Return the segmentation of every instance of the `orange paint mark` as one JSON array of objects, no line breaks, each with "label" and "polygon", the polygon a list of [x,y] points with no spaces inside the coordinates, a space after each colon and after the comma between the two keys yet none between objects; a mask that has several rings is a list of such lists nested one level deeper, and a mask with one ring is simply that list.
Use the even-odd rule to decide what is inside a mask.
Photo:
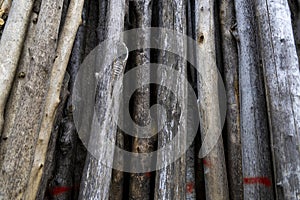
[{"label": "orange paint mark", "polygon": [[188,184],[187,182],[186,189],[188,193],[192,193],[194,189],[194,183],[190,182]]},{"label": "orange paint mark", "polygon": [[245,178],[244,179],[244,184],[261,184],[267,186],[265,187],[269,187],[271,186],[271,182],[269,178],[267,177],[247,177]]}]

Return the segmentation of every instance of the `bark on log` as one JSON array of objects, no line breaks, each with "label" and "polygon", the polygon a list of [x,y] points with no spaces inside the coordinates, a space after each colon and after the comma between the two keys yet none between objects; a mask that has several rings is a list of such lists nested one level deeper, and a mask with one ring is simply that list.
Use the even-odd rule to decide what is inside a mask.
[{"label": "bark on log", "polygon": [[[237,0],[235,2],[237,25],[237,35],[239,55],[239,73],[241,120],[242,147],[243,149],[243,167],[244,189],[244,199],[274,199],[274,191],[272,185],[272,169],[268,130],[267,121],[266,104],[262,76],[262,67],[259,52],[257,29],[257,25],[255,21],[255,15],[253,1]],[[258,182],[253,184],[251,180],[255,180],[264,179],[266,184],[262,184]]]},{"label": "bark on log", "polygon": [[[80,193],[79,198],[90,199],[109,199],[109,192],[111,177],[112,169],[109,167],[101,163],[101,159],[113,158],[114,152],[114,148],[104,149],[100,147],[97,151],[101,153],[97,159],[90,155],[87,156],[85,167],[81,183],[80,189]],[[102,81],[101,90],[97,91],[96,98],[96,106],[100,115],[98,118],[104,121],[103,124],[112,120],[106,117],[107,112],[111,112],[111,103],[109,107],[107,104],[110,100],[111,94],[111,89],[113,85],[114,81],[113,72],[113,65],[104,61],[104,68],[102,69],[104,73],[100,73],[100,80]],[[108,9],[106,27],[106,37],[116,36],[114,37],[112,42],[117,42],[122,41],[122,33],[124,25],[125,0],[110,0],[108,4]],[[106,127],[102,130],[100,130],[100,137],[107,138],[110,142],[115,143],[115,140],[117,128],[114,123],[108,123],[110,127]],[[106,46],[107,56],[115,55],[116,50]],[[88,177],[95,177],[92,179]]]},{"label": "bark on log", "polygon": [[[195,3],[195,24],[197,41],[199,46],[199,52],[197,52],[197,68],[199,72],[202,72],[198,78],[198,96],[200,103],[200,112],[201,136],[202,142],[207,133],[212,134],[216,134],[221,133],[222,130],[220,117],[218,91],[218,80],[215,43],[215,24],[214,20],[215,16],[215,5],[213,0],[208,1],[202,0],[197,0]],[[204,159],[205,177],[206,199],[210,200],[219,199],[229,199],[229,197],[225,159],[222,136],[220,136],[216,144]]]},{"label": "bark on log", "polygon": [[[134,122],[141,126],[146,126],[150,121],[150,65],[149,68],[144,70],[139,74],[136,74],[136,84],[143,87],[138,89],[135,93],[134,97],[133,114],[133,118]],[[151,172],[145,173],[137,173],[131,174],[130,178],[129,199],[144,200],[150,199],[150,188]],[[152,4],[150,0],[146,0],[142,1],[136,1],[132,2],[130,9],[131,12],[135,13],[135,18],[133,22],[131,22],[134,28],[142,28],[151,27]],[[135,132],[136,136],[133,140],[132,145],[132,152],[137,153],[148,153],[154,151],[156,141],[155,138],[151,138],[143,139],[139,138],[138,132]],[[150,51],[149,49],[141,49],[134,52],[134,66],[144,65],[146,64],[150,64]],[[138,37],[146,38],[141,41],[150,42],[150,33],[146,32]],[[144,46],[148,46],[151,44],[138,44],[142,47]]]},{"label": "bark on log", "polygon": [[25,38],[28,23],[30,18],[31,12],[33,6],[34,0],[30,0],[26,1],[14,1],[11,9],[7,23],[1,37],[0,46],[0,50],[7,53],[0,54],[0,89],[1,93],[0,98],[0,135],[2,132],[4,120],[4,110],[13,82],[19,59],[22,49]]},{"label": "bark on log", "polygon": [[[159,70],[158,75],[162,77],[162,81],[170,84],[177,85],[177,91],[168,91],[168,89],[161,87],[158,88],[157,103],[165,106],[166,110],[166,117],[159,113],[161,119],[166,119],[166,121],[158,136],[158,148],[160,148],[171,141],[175,135],[181,132],[185,135],[187,135],[186,128],[186,116],[180,116],[180,110],[185,110],[186,102],[177,102],[177,97],[186,97],[187,93],[186,91],[187,87],[181,79],[172,77],[168,77],[166,72]],[[154,199],[164,199],[162,200],[171,199],[185,199],[186,185],[185,179],[186,173],[186,164],[185,155],[184,155],[173,163],[166,167],[156,172],[155,193]],[[159,20],[158,27],[167,28],[185,34],[186,32],[186,0],[158,0],[159,15],[158,13]],[[179,71],[180,74],[186,75],[186,64],[185,60],[169,53],[165,51],[161,51],[158,56],[158,62],[170,66],[174,69]],[[167,162],[172,155],[173,151],[159,156],[161,156],[160,160],[163,162]],[[178,48],[183,50],[185,45],[181,38],[177,38],[177,42]],[[179,108],[178,103],[180,103],[183,107]],[[180,149],[174,149],[174,151],[178,151]],[[181,141],[183,146],[185,143]],[[182,148],[179,144],[178,148]],[[172,14],[176,12],[176,15]],[[179,123],[181,120],[181,126]]]},{"label": "bark on log", "polygon": [[226,92],[227,100],[227,116],[226,120],[227,130],[227,170],[229,190],[230,198],[235,199],[243,199],[243,183],[242,160],[241,132],[240,125],[240,116],[239,93],[239,70],[238,59],[237,44],[234,37],[231,32],[236,22],[234,7],[233,1],[229,0],[222,0],[220,6],[220,23],[221,29],[222,49],[224,72],[224,80]]},{"label": "bark on log", "polygon": [[259,25],[260,41],[263,63],[267,101],[268,105],[269,123],[270,128],[275,176],[276,193],[278,199],[299,199],[300,193],[300,131],[300,79],[299,64],[296,50],[294,40],[289,7],[287,1],[270,1],[268,0],[263,2],[259,1],[255,1],[256,14],[258,18]]}]

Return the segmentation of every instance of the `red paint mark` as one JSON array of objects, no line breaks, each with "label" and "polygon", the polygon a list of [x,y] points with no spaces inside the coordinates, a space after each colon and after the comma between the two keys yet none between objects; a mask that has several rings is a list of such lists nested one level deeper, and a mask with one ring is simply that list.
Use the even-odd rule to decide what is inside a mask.
[{"label": "red paint mark", "polygon": [[69,191],[73,188],[71,187],[62,186],[60,187],[55,187],[50,190],[50,194],[54,196],[56,196]]},{"label": "red paint mark", "polygon": [[146,172],[145,175],[148,179],[149,178],[151,177],[151,172]]},{"label": "red paint mark", "polygon": [[267,177],[246,177],[248,178],[244,178],[244,184],[261,184],[267,186],[265,187],[269,187],[271,186],[271,182],[269,178]]},{"label": "red paint mark", "polygon": [[211,167],[212,166],[211,162],[205,159],[203,159],[203,165],[207,167]]},{"label": "red paint mark", "polygon": [[188,184],[187,182],[186,189],[188,193],[192,193],[194,188],[194,183],[190,182]]}]

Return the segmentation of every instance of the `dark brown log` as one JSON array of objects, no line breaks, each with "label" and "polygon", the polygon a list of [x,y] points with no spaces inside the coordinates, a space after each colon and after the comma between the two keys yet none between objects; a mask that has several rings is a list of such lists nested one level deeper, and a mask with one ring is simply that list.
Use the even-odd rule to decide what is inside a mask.
[{"label": "dark brown log", "polygon": [[[150,84],[149,86],[150,78],[150,65],[149,68],[142,71],[138,74],[136,74],[136,84],[139,86],[145,85],[137,90],[136,91],[134,97],[133,115],[133,119],[136,124],[140,126],[146,126],[150,121]],[[129,199],[144,200],[150,199],[150,188],[151,172],[145,173],[139,173],[131,174],[130,178]],[[151,27],[151,22],[152,4],[150,0],[146,0],[142,1],[133,1],[129,10],[134,13],[135,18],[133,22],[131,22],[134,28],[142,28]],[[132,152],[139,153],[146,153],[151,152],[154,150],[156,143],[155,138],[140,139],[137,131],[135,134],[137,136],[133,139],[132,146]],[[137,51],[133,54],[134,58],[134,66],[144,65],[146,64],[150,64],[150,50],[148,49],[142,49]],[[138,37],[146,38],[140,41],[150,42],[150,32],[146,32]],[[145,46],[149,46],[149,44],[138,44],[142,47]]]}]

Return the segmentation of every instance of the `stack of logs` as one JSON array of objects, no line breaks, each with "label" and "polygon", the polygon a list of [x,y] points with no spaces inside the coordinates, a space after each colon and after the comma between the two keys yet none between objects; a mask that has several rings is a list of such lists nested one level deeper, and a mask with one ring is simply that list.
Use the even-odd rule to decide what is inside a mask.
[{"label": "stack of logs", "polygon": [[[300,0],[294,0],[98,0],[0,0],[0,151],[0,199],[109,199],[113,200],[130,199],[138,200],[157,199],[167,200],[200,199],[214,200],[231,199],[273,199],[300,200],[300,73],[299,69],[300,53]],[[193,38],[200,48],[194,58],[206,66],[219,69],[225,85],[227,100],[227,109],[226,120],[223,130],[217,124],[215,128],[223,133],[210,153],[203,158],[198,157],[199,150],[211,117],[219,100],[213,97],[219,92],[212,74],[207,84],[201,83],[195,69],[186,60],[167,51],[151,49],[140,49],[130,52],[124,73],[137,66],[152,63],[165,64],[188,77],[200,102],[200,107],[207,107],[206,111],[200,113],[200,124],[197,136],[184,155],[171,164],[159,170],[143,173],[127,173],[107,167],[87,151],[79,138],[73,119],[72,93],[77,73],[82,62],[96,46],[112,35],[120,33],[117,39],[123,41],[121,32],[137,28],[145,29],[151,27],[160,27],[170,29]],[[187,87],[179,80],[171,80],[176,86],[176,94],[170,93],[166,88],[148,84],[151,76],[150,69],[144,68],[142,72],[136,76],[136,83],[144,86],[135,91],[130,108],[132,118],[137,124],[145,126],[149,123],[149,106],[159,103],[169,109],[164,117],[168,123],[178,126],[165,126],[156,136],[149,138],[141,138],[129,136],[115,125],[106,132],[121,149],[137,153],[149,153],[161,148],[170,142],[180,131],[187,135],[187,127],[180,128],[179,123],[186,123],[181,118],[177,100],[174,96],[183,95]],[[146,46],[152,36],[145,30],[139,37],[144,38],[142,46]],[[106,76],[110,77],[104,80],[111,80],[113,65],[108,65]],[[185,41],[179,39],[178,49],[184,53]],[[161,73],[163,81],[170,78]],[[114,154],[104,155],[113,160]],[[108,54],[116,50],[108,49]],[[112,84],[107,82],[107,88]]]}]

